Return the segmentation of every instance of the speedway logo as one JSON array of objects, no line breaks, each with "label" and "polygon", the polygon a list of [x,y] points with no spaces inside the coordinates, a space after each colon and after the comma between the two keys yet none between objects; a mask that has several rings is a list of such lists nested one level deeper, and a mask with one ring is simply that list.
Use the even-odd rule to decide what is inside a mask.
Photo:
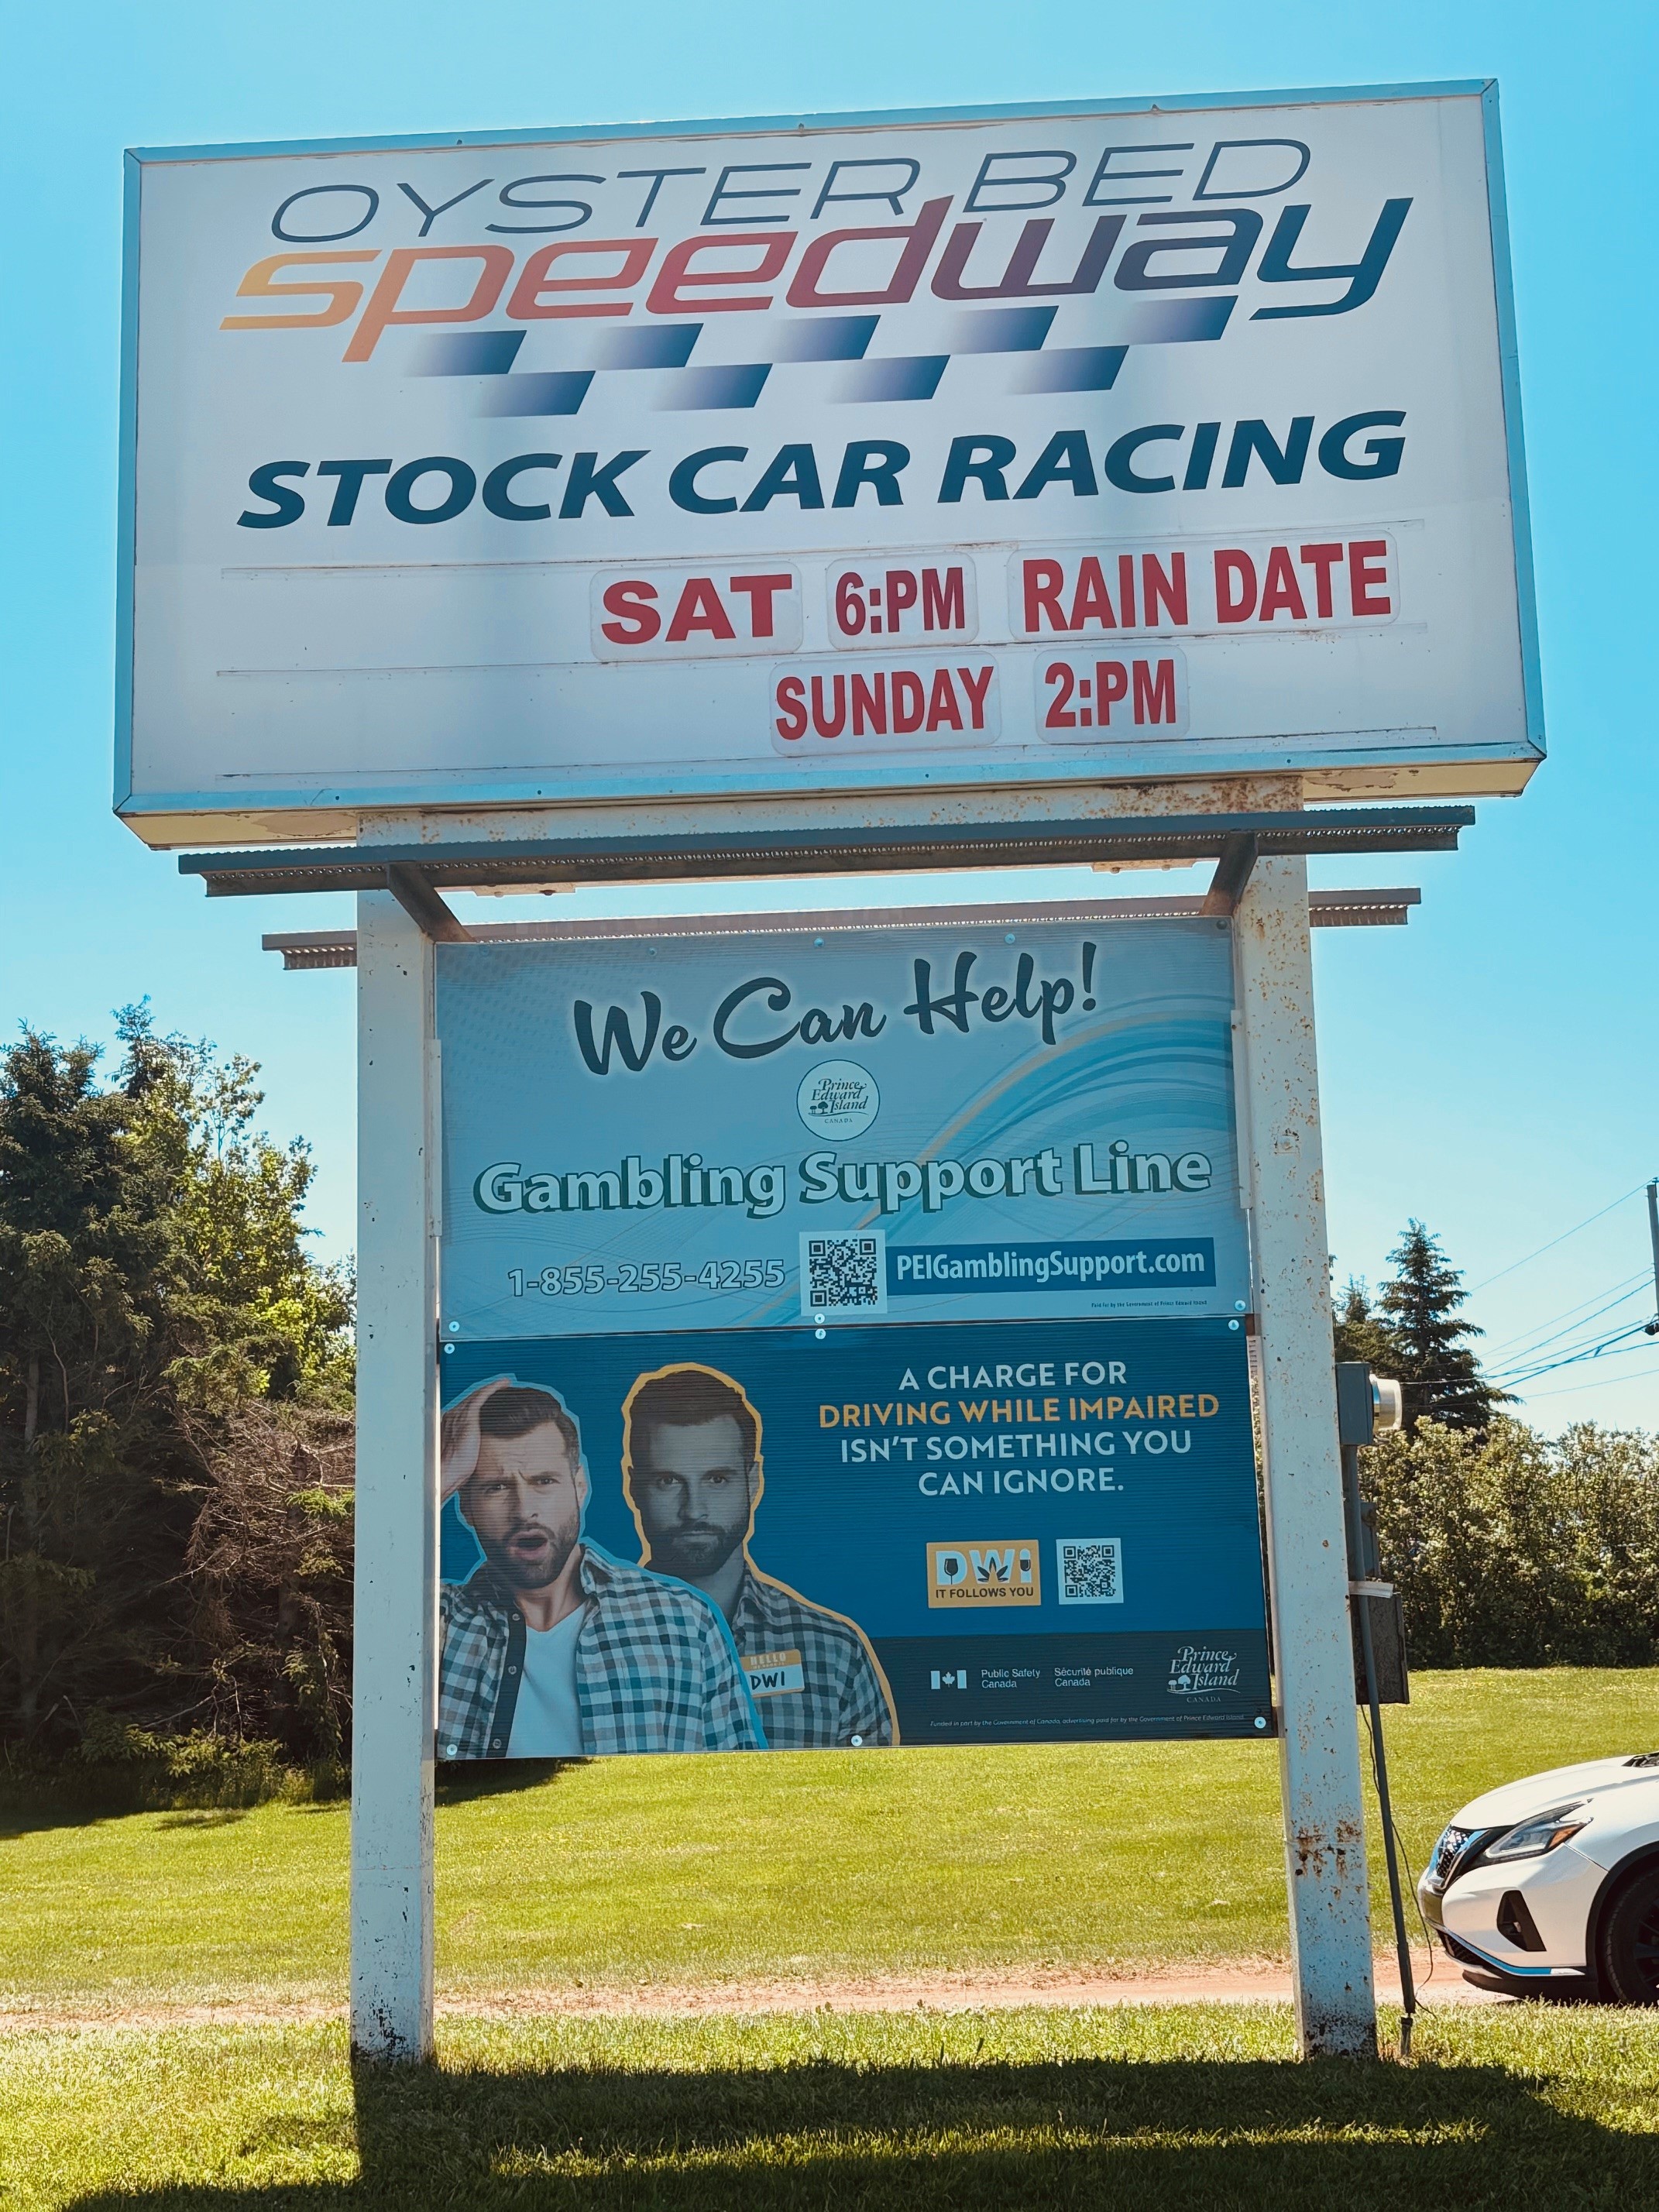
[{"label": "speedway logo", "polygon": [[[1300,184],[1313,158],[1303,141],[1218,142],[1194,186],[1200,208],[1099,212],[1110,201],[1170,197],[1107,189],[1130,180],[1103,153],[1064,218],[1022,211],[1064,203],[1078,159],[987,153],[965,193],[922,199],[917,157],[831,162],[809,224],[790,222],[781,204],[804,188],[731,182],[811,168],[802,162],[726,164],[692,235],[561,236],[532,247],[428,240],[426,233],[490,179],[433,206],[404,179],[404,216],[421,211],[421,242],[380,246],[334,244],[260,256],[244,272],[219,329],[240,335],[341,329],[344,364],[379,363],[399,378],[464,380],[469,412],[489,420],[580,416],[599,385],[629,413],[748,413],[767,397],[809,405],[901,404],[963,396],[944,384],[954,360],[971,367],[975,398],[1101,394],[1113,390],[1131,348],[1212,343],[1229,329],[1248,283],[1252,323],[1347,316],[1376,295],[1413,204],[1409,194],[1388,198],[1334,260],[1294,258],[1316,202],[1298,198],[1276,210],[1216,204],[1223,155],[1277,149]],[[671,502],[694,515],[763,512],[776,500],[805,509],[903,503],[909,449],[896,440],[847,441],[837,454],[794,439],[750,469],[749,447],[704,447],[678,457],[667,480]],[[1100,460],[1104,482],[1133,492],[1166,489],[1164,475],[1139,465],[1143,446],[1182,441],[1184,487],[1241,487],[1255,453],[1274,483],[1301,481],[1315,417],[1302,416],[1283,434],[1264,419],[1137,426],[1112,441]],[[942,506],[981,497],[1030,499],[1054,483],[1085,496],[1100,489],[1088,436],[1065,429],[1021,458],[1016,441],[992,434],[955,438],[935,497]],[[417,526],[449,521],[471,506],[479,476],[467,461],[441,455],[319,460],[331,484],[328,526],[349,526],[365,480],[384,475],[386,512]],[[1340,479],[1394,473],[1402,441],[1360,435],[1401,426],[1403,410],[1376,410],[1319,422],[1318,465]],[[650,456],[647,447],[577,454],[561,485],[560,518],[633,513],[619,478]],[[381,216],[376,188],[337,183],[289,194],[271,217],[276,235],[361,204],[363,215],[333,236],[355,239]],[[549,520],[546,489],[526,497],[518,480],[556,470],[562,457],[540,451],[511,456],[483,477],[482,506],[504,520]],[[306,511],[294,483],[312,465],[276,459],[252,471],[245,528],[282,528]],[[586,199],[538,203],[561,220],[489,229],[585,231],[595,215]],[[905,221],[847,225],[832,218],[847,199],[876,199]],[[670,169],[655,173],[639,222],[653,207]],[[541,176],[535,184],[605,179]]]},{"label": "speedway logo", "polygon": [[[250,471],[242,528],[282,530],[307,514],[349,528],[366,490],[394,523],[432,526],[479,510],[507,523],[633,516],[641,487],[694,517],[1027,501],[1043,495],[1243,489],[1251,476],[1273,485],[1394,476],[1404,449],[1402,408],[1133,423],[1097,447],[1080,422],[1027,443],[977,421],[951,440],[941,467],[916,470],[904,437],[789,437],[769,445],[697,444],[662,426],[673,450],[660,456],[643,427],[653,416],[800,413],[880,406],[902,424],[918,404],[1077,406],[1114,390],[1132,349],[1209,347],[1233,328],[1346,318],[1372,301],[1396,253],[1413,195],[1378,195],[1357,226],[1350,206],[1321,215],[1312,151],[1301,139],[1217,141],[1199,168],[1137,169],[1117,145],[1083,161],[1072,150],[984,152],[961,190],[929,195],[918,155],[829,160],[809,211],[791,208],[811,161],[724,163],[690,233],[670,229],[665,183],[705,175],[707,164],[509,179],[494,195],[502,209],[548,219],[482,223],[487,231],[562,234],[532,246],[476,235],[487,178],[437,201],[400,178],[396,201],[369,185],[315,185],[284,196],[270,219],[276,237],[324,241],[259,257],[244,269],[217,325],[235,338],[337,331],[343,364],[449,387],[446,416],[526,422],[621,417],[641,441],[562,454],[532,447],[487,466],[446,453],[267,459]],[[650,179],[634,222],[650,234],[599,235],[598,197],[527,198],[519,186],[627,185]],[[1199,205],[1165,206],[1174,193],[1139,190],[1147,176],[1185,180]],[[407,228],[419,216],[415,243],[344,243]],[[856,201],[874,202],[895,221],[844,220]],[[605,634],[650,648],[624,619]],[[1321,251],[1310,260],[1302,244],[1310,222]],[[471,223],[469,240],[428,234]]]},{"label": "speedway logo", "polygon": [[[1356,229],[1350,208],[1321,219],[1312,149],[1303,139],[1216,140],[1200,167],[1137,167],[1122,144],[1092,152],[1014,147],[982,153],[962,190],[929,192],[920,154],[828,158],[805,210],[811,161],[723,162],[708,194],[672,186],[710,173],[708,163],[478,179],[435,201],[402,177],[394,199],[374,185],[331,182],[286,193],[270,216],[271,234],[299,246],[257,257],[243,270],[218,327],[236,335],[339,331],[344,364],[378,364],[398,378],[463,380],[468,412],[489,420],[578,417],[606,386],[629,413],[747,413],[768,399],[887,406],[951,398],[945,380],[954,362],[969,365],[975,395],[1058,398],[1111,392],[1132,348],[1211,344],[1241,319],[1265,324],[1351,315],[1376,295],[1413,204],[1409,192],[1382,197]],[[910,454],[896,441],[848,441],[835,462],[797,440],[734,481],[748,448],[708,447],[681,456],[669,481],[670,500],[693,514],[763,512],[775,500],[837,507],[903,502],[897,480]],[[441,455],[319,462],[334,479],[329,526],[349,526],[365,477],[385,474],[387,513],[408,523],[446,522],[469,507],[477,478],[468,464]],[[955,440],[937,500],[1008,497],[1015,442],[986,434]],[[609,514],[632,513],[617,480],[649,454],[643,447],[576,457],[559,503],[562,520],[581,515],[592,496]],[[1400,450],[1349,452],[1353,434],[1403,420],[1398,410],[1321,423],[1320,463],[1338,477],[1391,473]],[[1094,489],[1087,440],[1079,429],[1018,463],[1013,497],[1033,498],[1052,481]],[[483,506],[506,520],[547,519],[549,504],[516,491],[517,477],[558,465],[557,455],[512,456],[484,481]],[[1294,465],[1262,421],[1231,424],[1220,483],[1241,483],[1259,433],[1274,481],[1300,480],[1310,416]],[[245,527],[281,528],[305,511],[302,496],[283,488],[308,465],[273,461],[250,484],[270,506],[242,516]],[[1103,464],[1107,483],[1153,489],[1135,455],[1171,426],[1146,424],[1114,442]],[[630,233],[602,234],[623,212],[620,201],[541,191],[548,185],[631,186],[644,179]],[[1196,425],[1182,471],[1188,489],[1207,484],[1224,424]],[[1185,183],[1194,205],[1170,207],[1172,191],[1140,190],[1148,177]],[[874,204],[896,221],[846,221],[852,203]],[[1309,222],[1326,244],[1311,262],[1301,250]]]},{"label": "speedway logo", "polygon": [[[415,181],[331,181],[284,192],[269,218],[282,250],[259,252],[242,271],[219,326],[235,332],[339,329],[345,363],[380,360],[388,336],[448,325],[486,325],[393,354],[397,373],[491,380],[481,413],[576,414],[596,376],[645,370],[674,371],[656,404],[696,409],[752,407],[775,372],[829,366],[836,398],[867,401],[931,398],[954,353],[1007,356],[1009,389],[1034,394],[1110,390],[1130,347],[1214,342],[1229,328],[1248,284],[1249,319],[1269,322],[1351,314],[1376,294],[1413,204],[1410,192],[1375,191],[1364,211],[1299,137],[1213,140],[1199,164],[1168,158],[1197,152],[1194,141],[1145,147],[1161,165],[1134,167],[1133,145],[984,150],[957,191],[929,189],[940,151],[720,163],[711,191],[709,162],[480,179],[431,202]],[[766,336],[736,361],[704,362],[710,318],[767,315]],[[520,361],[531,331],[598,325],[550,371]],[[1089,345],[1067,344],[1055,321],[1068,301],[1091,302]],[[894,313],[908,334],[903,352],[890,344]],[[919,323],[929,325],[926,351],[908,349]],[[1302,241],[1310,224],[1321,247],[1310,258]],[[587,197],[541,188],[600,186]]]}]

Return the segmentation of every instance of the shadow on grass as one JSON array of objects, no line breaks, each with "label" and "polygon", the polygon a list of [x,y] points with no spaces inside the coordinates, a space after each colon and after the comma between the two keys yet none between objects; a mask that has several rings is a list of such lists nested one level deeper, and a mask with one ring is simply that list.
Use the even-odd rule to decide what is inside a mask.
[{"label": "shadow on grass", "polygon": [[[178,1790],[179,1802],[154,1802],[157,1791],[133,1787],[122,1791],[123,1778],[94,1777],[37,1787],[0,1784],[0,1844],[60,1829],[83,1830],[146,1814],[160,1814],[156,1826],[167,1830],[230,1826],[240,1821],[255,1804],[274,1802],[295,1814],[345,1815],[349,1811],[349,1799],[344,1790],[310,1798],[279,1796],[223,1805],[195,1803],[186,1784]],[[588,1759],[475,1761],[438,1765],[434,1794],[439,1805],[462,1804],[538,1788],[557,1780],[563,1772],[592,1764]]]},{"label": "shadow on grass", "polygon": [[[255,1808],[244,1806],[187,1806],[173,1808],[145,1802],[97,1803],[43,1797],[35,1799],[0,1800],[0,1844],[65,1830],[88,1832],[117,1822],[147,1817],[161,1831],[222,1827],[241,1823]],[[277,1798],[261,1802],[276,1803],[284,1811],[299,1814],[346,1814],[349,1802],[342,1797],[310,1800]]]},{"label": "shadow on grass", "polygon": [[161,1828],[223,1826],[240,1821],[252,1810],[274,1805],[292,1810],[344,1810],[349,1800],[337,1770],[310,1771],[263,1764],[239,1767],[230,1759],[195,1771],[170,1771],[154,1760],[82,1766],[67,1759],[28,1778],[0,1778],[0,1844],[64,1829],[91,1830],[110,1823],[153,1814]]},{"label": "shadow on grass", "polygon": [[[817,2057],[793,2067],[679,2070],[358,2069],[356,2121],[362,2179],[351,2184],[197,2186],[82,2197],[78,2212],[315,2212],[329,2208],[574,2208],[685,2207],[689,2212],[748,2212],[829,2205],[890,2212],[988,2212],[1131,2203],[1140,2212],[1176,2206],[1322,2212],[1455,2205],[1513,2209],[1546,2188],[1553,2203],[1626,2211],[1659,2197],[1659,2143],[1560,2112],[1529,2081],[1499,2066],[1095,2059],[1018,2063],[854,2065]],[[349,2139],[288,2117],[240,2146],[246,2156],[304,2156]]]},{"label": "shadow on grass", "polygon": [[434,1790],[438,1805],[464,1804],[499,1796],[519,1793],[557,1781],[565,1772],[576,1771],[595,1762],[586,1759],[474,1760],[438,1764]]},{"label": "shadow on grass", "polygon": [[7,1795],[0,1797],[0,1844],[20,1841],[30,1836],[66,1829],[87,1829],[126,1816],[126,1809],[94,1808],[31,1796]]}]

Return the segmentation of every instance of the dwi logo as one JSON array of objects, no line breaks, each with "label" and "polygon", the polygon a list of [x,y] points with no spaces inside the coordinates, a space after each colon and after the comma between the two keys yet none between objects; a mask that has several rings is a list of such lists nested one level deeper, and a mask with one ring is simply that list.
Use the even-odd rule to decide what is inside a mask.
[{"label": "dwi logo", "polygon": [[928,1603],[931,1607],[1034,1606],[1041,1602],[1041,1575],[1038,1543],[1034,1540],[1001,1540],[975,1544],[928,1543],[927,1549]]}]

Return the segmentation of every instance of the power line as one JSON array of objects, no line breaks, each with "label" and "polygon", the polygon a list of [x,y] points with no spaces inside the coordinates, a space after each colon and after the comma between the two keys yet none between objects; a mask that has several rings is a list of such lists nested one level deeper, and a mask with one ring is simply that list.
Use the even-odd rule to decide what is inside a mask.
[{"label": "power line", "polygon": [[[1632,1335],[1645,1335],[1645,1325],[1638,1323],[1591,1346],[1577,1348],[1559,1358],[1504,1379],[1498,1386],[1507,1389],[1517,1389],[1540,1376],[1601,1357]],[[1625,1348],[1632,1351],[1643,1349],[1642,1346],[1632,1345]]]},{"label": "power line", "polygon": [[1526,1395],[1525,1383],[1537,1376],[1606,1355],[1614,1358],[1648,1348],[1643,1344],[1625,1344],[1623,1339],[1638,1334],[1647,1335],[1646,1324],[1636,1325],[1540,1365],[1510,1375],[1489,1376],[1484,1373],[1407,1376],[1400,1378],[1409,1390],[1455,1386],[1468,1389],[1485,1382],[1501,1395]]},{"label": "power line", "polygon": [[1514,1372],[1500,1380],[1499,1388],[1516,1390],[1540,1376],[1568,1366],[1601,1358],[1630,1337],[1644,1334],[1643,1326],[1638,1324],[1598,1340],[1567,1348],[1557,1357]]},{"label": "power line", "polygon": [[[1553,1329],[1557,1323],[1569,1324],[1598,1297],[1608,1291],[1614,1293],[1601,1311],[1607,1311],[1648,1283],[1650,1271],[1643,1267],[1618,1285],[1606,1286],[1550,1319],[1486,1346],[1487,1358],[1499,1352],[1506,1352],[1547,1330]],[[1517,1352],[1516,1358],[1526,1356]]]},{"label": "power line", "polygon": [[[1519,1374],[1522,1367],[1528,1367],[1544,1354],[1558,1347],[1564,1336],[1572,1336],[1576,1329],[1589,1329],[1592,1321],[1602,1321],[1620,1305],[1628,1305],[1640,1292],[1626,1289],[1620,1297],[1611,1298],[1594,1314],[1588,1314],[1537,1341],[1523,1352],[1517,1352],[1494,1374]],[[1583,1343],[1589,1343],[1589,1338],[1583,1338]]]},{"label": "power line", "polygon": [[1581,1231],[1635,1196],[1646,1187],[1639,1183],[1593,1214],[1543,1245],[1507,1266],[1493,1275],[1470,1287],[1471,1296],[1504,1278]]},{"label": "power line", "polygon": [[[1560,1395],[1577,1395],[1595,1389],[1613,1389],[1639,1381],[1650,1381],[1659,1375],[1659,1370],[1649,1369],[1637,1374],[1624,1375],[1607,1380],[1558,1388],[1548,1392],[1530,1393],[1528,1397],[1541,1400]],[[1644,1347],[1632,1346],[1631,1350],[1639,1350]]]},{"label": "power line", "polygon": [[1563,1349],[1562,1339],[1571,1338],[1577,1331],[1591,1327],[1638,1296],[1637,1290],[1627,1291],[1594,1312],[1550,1333],[1523,1349],[1517,1349],[1502,1366],[1494,1364],[1490,1370],[1496,1375],[1519,1373],[1534,1364],[1543,1355]]}]

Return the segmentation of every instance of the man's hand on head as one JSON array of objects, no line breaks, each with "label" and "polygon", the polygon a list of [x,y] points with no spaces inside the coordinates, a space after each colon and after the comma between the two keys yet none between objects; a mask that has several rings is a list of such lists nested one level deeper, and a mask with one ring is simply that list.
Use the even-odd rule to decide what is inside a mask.
[{"label": "man's hand on head", "polygon": [[481,1447],[480,1415],[483,1408],[497,1391],[512,1386],[505,1377],[477,1386],[441,1415],[441,1504],[459,1491],[476,1472]]}]

